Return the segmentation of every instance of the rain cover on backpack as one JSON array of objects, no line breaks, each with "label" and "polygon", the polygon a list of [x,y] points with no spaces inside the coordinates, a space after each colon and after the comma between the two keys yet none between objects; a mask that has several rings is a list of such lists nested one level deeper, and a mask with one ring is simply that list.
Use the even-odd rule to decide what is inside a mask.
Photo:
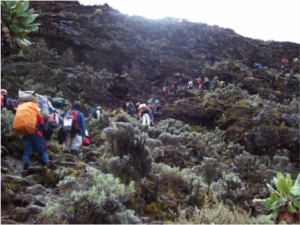
[{"label": "rain cover on backpack", "polygon": [[25,136],[29,135],[34,134],[39,113],[36,103],[28,102],[18,106],[17,108],[15,117],[13,127],[12,129],[16,132]]}]

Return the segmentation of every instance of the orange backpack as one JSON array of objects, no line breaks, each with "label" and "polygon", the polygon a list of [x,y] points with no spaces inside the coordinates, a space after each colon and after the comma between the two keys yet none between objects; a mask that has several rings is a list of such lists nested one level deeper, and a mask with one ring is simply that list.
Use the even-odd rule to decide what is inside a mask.
[{"label": "orange backpack", "polygon": [[37,122],[37,118],[39,114],[39,112],[36,104],[32,102],[28,102],[18,106],[17,108],[15,117],[13,127],[12,129],[16,132],[25,136],[29,135],[34,134]]}]

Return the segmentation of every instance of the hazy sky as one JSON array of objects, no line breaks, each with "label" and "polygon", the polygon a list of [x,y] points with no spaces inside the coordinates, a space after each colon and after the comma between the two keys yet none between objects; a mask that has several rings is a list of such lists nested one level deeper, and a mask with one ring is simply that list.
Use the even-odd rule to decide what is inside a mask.
[{"label": "hazy sky", "polygon": [[206,23],[209,25],[217,25],[220,27],[233,29],[237,33],[243,36],[263,40],[287,41],[300,43],[300,0],[211,0],[124,0],[80,0],[79,2],[84,5],[107,4],[124,14],[128,14],[129,16],[136,15],[142,16],[151,19],[161,19],[165,17],[170,17],[184,19],[194,22]]}]

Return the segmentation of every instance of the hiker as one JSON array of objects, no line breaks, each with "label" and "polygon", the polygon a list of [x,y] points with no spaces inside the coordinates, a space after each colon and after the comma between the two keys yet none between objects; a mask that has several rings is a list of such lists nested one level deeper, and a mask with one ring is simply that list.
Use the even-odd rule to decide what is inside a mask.
[{"label": "hiker", "polygon": [[153,99],[150,100],[150,102],[149,100],[147,105],[150,113],[149,114],[150,120],[150,124],[152,127],[154,123],[153,122],[153,117],[155,113],[155,109],[156,107],[154,101],[153,103]]},{"label": "hiker", "polygon": [[187,85],[189,90],[192,90],[193,88],[193,82],[191,81],[189,81]]},{"label": "hiker", "polygon": [[121,114],[125,114],[125,113],[123,108],[120,108],[119,111]]},{"label": "hiker", "polygon": [[16,112],[16,107],[17,101],[16,100],[12,100],[8,106],[7,105],[7,110],[11,110],[14,115]]},{"label": "hiker", "polygon": [[2,113],[2,109],[4,106],[4,97],[1,93],[1,111]]},{"label": "hiker", "polygon": [[162,91],[163,94],[167,94],[169,90],[167,86],[163,86],[161,91]]},{"label": "hiker", "polygon": [[101,109],[100,105],[99,107],[98,105],[96,112],[98,121],[100,119]]},{"label": "hiker", "polygon": [[28,103],[21,102],[17,109],[15,118],[13,128],[16,132],[23,135],[24,150],[23,155],[23,169],[28,171],[29,165],[29,159],[32,154],[34,147],[42,159],[42,166],[46,166],[49,160],[47,149],[47,145],[45,141],[43,135],[43,131],[47,128],[43,122],[43,117],[39,112],[38,108],[36,104],[31,102],[26,102]]},{"label": "hiker", "polygon": [[282,68],[281,66],[282,69],[289,68],[288,60],[285,56],[282,61]]},{"label": "hiker", "polygon": [[91,113],[95,119],[99,120],[100,118],[101,111],[100,113],[101,108],[99,105],[96,110],[96,108],[93,108],[91,112]]},{"label": "hiker", "polygon": [[294,64],[296,65],[300,65],[299,64],[298,58],[295,58],[294,60]]},{"label": "hiker", "polygon": [[178,86],[181,87],[182,85],[182,78],[179,78],[178,81]]},{"label": "hiker", "polygon": [[226,90],[226,85],[224,81],[219,82],[221,83],[221,88],[225,88]]},{"label": "hiker", "polygon": [[206,89],[206,90],[210,91],[210,88],[211,82],[206,76],[204,79],[204,82],[202,86],[202,89]]},{"label": "hiker", "polygon": [[255,62],[254,64],[254,68],[260,70],[262,70],[263,67],[262,64],[260,64]]},{"label": "hiker", "polygon": [[175,81],[173,82],[174,86],[174,93],[175,95],[178,88],[178,84],[179,85],[178,81]]},{"label": "hiker", "polygon": [[7,91],[5,89],[1,89],[1,110],[2,108],[7,106]]},{"label": "hiker", "polygon": [[198,85],[199,83],[199,89],[201,89],[201,85],[202,81],[201,78],[197,78],[196,80]]},{"label": "hiker", "polygon": [[63,118],[64,118],[63,125],[63,129],[67,132],[65,142],[64,140],[63,151],[65,153],[70,153],[78,158],[78,154],[79,148],[82,145],[83,139],[85,136],[85,126],[84,115],[80,111],[81,108],[79,103],[74,103],[73,107],[71,111],[66,113]]},{"label": "hiker", "polygon": [[159,111],[162,107],[159,101],[157,99],[154,101],[155,105],[155,113],[158,112],[159,112]]},{"label": "hiker", "polygon": [[132,104],[132,100],[130,100],[130,101],[126,103],[126,107],[127,113],[128,114],[132,117],[133,117],[133,115],[135,108],[133,102]]},{"label": "hiker", "polygon": [[60,124],[63,124],[63,119],[59,114],[58,110],[53,108],[49,108],[50,111],[49,118],[48,118],[46,130],[43,135],[46,141],[51,141],[54,132],[53,128],[54,129],[58,128]]},{"label": "hiker", "polygon": [[140,111],[140,118],[143,118],[143,120],[142,124],[145,125],[145,124],[149,126],[150,124],[150,119],[149,114],[150,114],[149,110],[145,104],[141,104],[139,107]]},{"label": "hiker", "polygon": [[50,114],[49,110],[53,110],[52,104],[50,103],[46,97],[39,95],[35,92],[32,93],[32,94],[37,100],[38,107],[40,108],[40,113],[43,117],[43,121],[46,126],[47,126],[47,122],[50,115]]}]

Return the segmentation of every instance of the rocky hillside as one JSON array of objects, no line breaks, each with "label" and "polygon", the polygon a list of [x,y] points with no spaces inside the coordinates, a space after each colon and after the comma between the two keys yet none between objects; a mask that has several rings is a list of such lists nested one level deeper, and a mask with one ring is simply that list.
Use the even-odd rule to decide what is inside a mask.
[{"label": "rocky hillside", "polygon": [[[79,98],[92,105],[103,104],[123,103],[130,98],[150,95],[152,86],[160,87],[173,82],[177,74],[183,76],[183,82],[202,76],[207,76],[211,79],[215,78],[206,67],[225,60],[240,60],[246,66],[252,67],[255,60],[270,68],[279,69],[282,58],[286,56],[290,61],[298,55],[299,45],[294,43],[267,42],[246,38],[236,34],[233,30],[221,28],[200,23],[193,23],[170,18],[159,20],[149,20],[138,16],[131,17],[121,14],[107,5],[101,6],[82,6],[77,2],[30,2],[31,6],[41,15],[36,19],[41,25],[38,33],[31,33],[27,37],[36,44],[23,51],[23,56],[17,56],[13,59],[4,60],[2,67],[2,85],[11,90],[11,94],[16,94],[15,90],[28,87],[25,83],[39,84],[42,82],[47,84],[42,93],[53,96],[61,95],[73,101]],[[233,82],[232,71],[223,72],[221,78],[231,83]],[[102,14],[96,12],[97,9],[101,9]]]},{"label": "rocky hillside", "polygon": [[[1,85],[15,99],[19,90],[34,90],[39,94],[64,98],[72,102],[80,102],[85,116],[91,142],[90,147],[81,147],[79,160],[68,154],[62,154],[62,146],[57,143],[57,129],[48,149],[50,160],[48,167],[40,167],[38,154],[33,154],[28,171],[22,171],[23,144],[20,136],[12,131],[13,115],[5,110],[1,117],[1,222],[6,223],[24,222],[29,223],[151,223],[171,222],[184,223],[240,223],[254,223],[279,222],[284,214],[272,221],[263,216],[269,213],[258,203],[251,202],[255,198],[267,198],[270,193],[266,186],[278,172],[289,173],[294,181],[299,173],[299,139],[300,127],[299,66],[291,65],[290,69],[280,70],[282,57],[287,57],[292,65],[292,59],[299,56],[299,44],[287,42],[261,41],[243,37],[228,29],[169,18],[161,20],[149,20],[141,17],[124,15],[108,6],[82,6],[77,2],[29,2],[39,14],[37,21],[41,24],[38,32],[29,34],[28,39],[35,44],[23,49],[23,54],[2,58]],[[105,110],[124,107],[127,100],[132,99],[134,103],[149,100],[153,95],[159,99],[164,108],[154,116],[155,127],[143,127],[138,119],[122,115],[112,116]],[[212,81],[211,92],[200,90],[196,87],[190,91],[184,87],[187,81],[207,77]],[[105,109],[98,122],[89,115],[92,108],[99,105]],[[183,86],[174,94],[173,80],[183,79]],[[252,70],[254,61],[264,64],[264,70]],[[170,86],[170,93],[163,96],[159,90],[165,85]],[[287,222],[298,222],[296,215],[292,214]],[[227,89],[221,88],[220,80],[227,82]],[[218,210],[228,213],[220,219]],[[248,216],[240,214],[252,211]],[[202,210],[202,215],[194,206]]]}]

